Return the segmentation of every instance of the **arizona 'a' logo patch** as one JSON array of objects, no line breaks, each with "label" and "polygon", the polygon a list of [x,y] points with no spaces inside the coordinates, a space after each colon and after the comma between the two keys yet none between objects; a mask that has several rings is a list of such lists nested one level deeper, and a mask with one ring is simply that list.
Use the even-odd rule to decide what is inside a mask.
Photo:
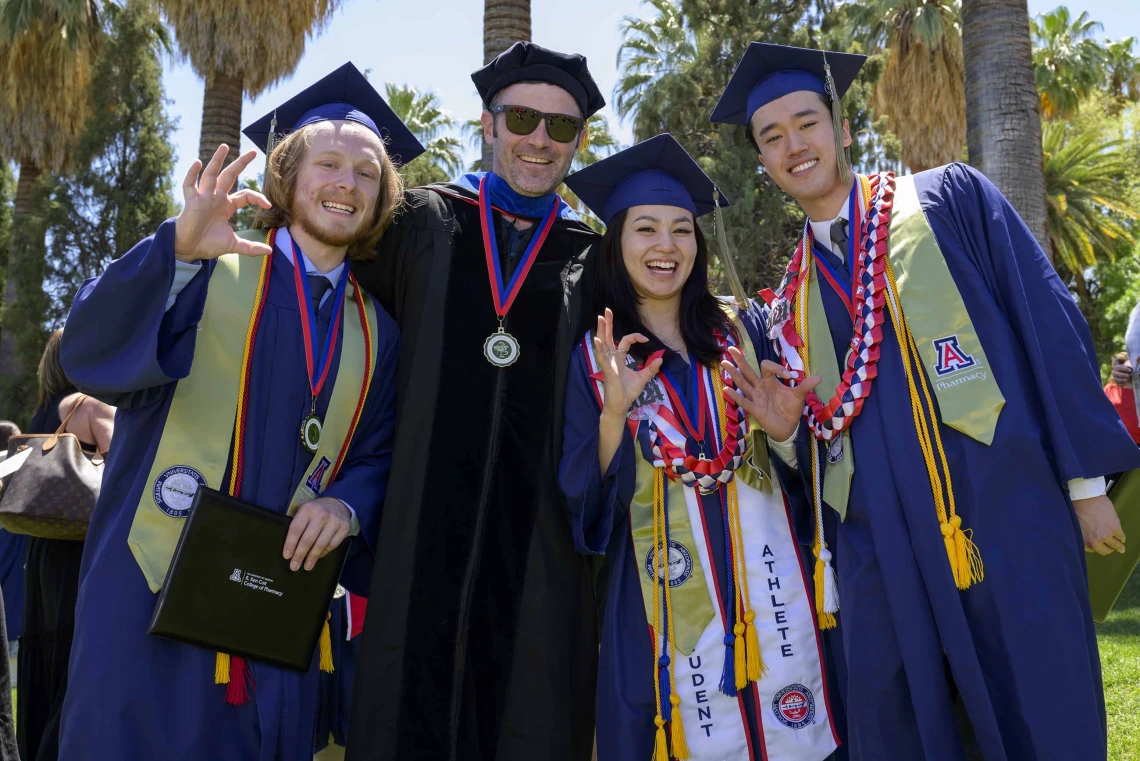
[{"label": "arizona 'a' logo patch", "polygon": [[977,362],[973,356],[965,352],[960,346],[957,334],[932,340],[936,353],[935,371],[938,376],[943,376],[975,366]]},{"label": "arizona 'a' logo patch", "polygon": [[331,464],[327,457],[322,456],[320,460],[306,481],[306,486],[315,494],[320,494],[322,489],[322,482],[327,471]]}]

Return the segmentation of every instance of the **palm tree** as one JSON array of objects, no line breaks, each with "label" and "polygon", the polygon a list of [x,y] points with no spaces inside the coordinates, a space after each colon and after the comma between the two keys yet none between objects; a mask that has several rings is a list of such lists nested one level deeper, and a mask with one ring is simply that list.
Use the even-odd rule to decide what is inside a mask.
[{"label": "palm tree", "polygon": [[438,94],[429,91],[421,92],[410,86],[386,83],[385,90],[388,103],[395,113],[426,148],[424,156],[402,168],[405,180],[411,187],[445,181],[462,171],[461,141],[458,137],[442,134],[456,127],[458,122],[440,108],[441,102]]},{"label": "palm tree", "polygon": [[[572,163],[572,173],[596,162],[621,149],[619,141],[612,133],[607,119],[598,113],[587,119],[587,137]],[[604,229],[604,225],[566,185],[562,183],[557,191],[563,200],[570,206],[592,227],[600,232]]]},{"label": "palm tree", "polygon": [[0,153],[19,164],[4,296],[3,331],[0,335],[0,377],[13,382],[27,381],[42,348],[42,318],[47,308],[42,286],[45,264],[43,223],[37,212],[37,190],[42,173],[60,171],[67,166],[71,147],[83,128],[88,112],[87,87],[101,32],[98,13],[99,5],[91,0],[58,0],[52,3],[0,0]]},{"label": "palm tree", "polygon": [[874,88],[871,106],[880,115],[888,116],[890,129],[901,142],[903,163],[916,172],[961,159],[966,139],[964,76],[962,53],[960,0],[872,0],[847,6],[849,22],[855,37],[863,42],[871,53],[886,51],[886,65]]},{"label": "palm tree", "polygon": [[644,99],[650,96],[658,84],[667,77],[684,73],[697,57],[697,42],[695,36],[687,26],[680,4],[671,0],[646,0],[658,12],[655,18],[645,20],[626,15],[619,26],[622,41],[617,54],[617,65],[621,75],[614,89],[615,111],[623,118],[637,111]]},{"label": "palm tree", "polygon": [[254,97],[293,71],[304,52],[306,38],[320,32],[342,0],[244,0],[237,2],[222,0],[156,0],[173,29],[182,55],[205,81],[199,157],[205,164],[222,142],[230,146],[228,161],[238,157],[243,96]]},{"label": "palm tree", "polygon": [[1107,81],[1110,91],[1120,107],[1129,102],[1134,103],[1140,101],[1140,59],[1133,55],[1132,50],[1135,40],[1134,36],[1121,40],[1107,42],[1105,46],[1105,67],[1107,74]]},{"label": "palm tree", "polygon": [[[530,0],[485,0],[483,23],[483,63],[487,64],[517,41],[531,41],[531,7]],[[483,143],[481,164],[484,171],[492,171],[492,155],[490,145]]]},{"label": "palm tree", "polygon": [[1044,169],[1047,195],[1049,233],[1057,261],[1072,273],[1079,297],[1087,304],[1089,294],[1083,271],[1101,259],[1113,260],[1120,243],[1135,246],[1136,240],[1124,221],[1140,220],[1140,211],[1132,206],[1122,179],[1131,175],[1133,163],[1119,141],[1105,141],[1095,127],[1073,135],[1070,126],[1062,122],[1046,122],[1043,126]]},{"label": "palm tree", "polygon": [[1047,14],[1042,14],[1031,20],[1031,29],[1035,44],[1033,55],[1037,87],[1040,93],[1041,112],[1045,119],[1063,118],[1076,114],[1081,100],[1104,81],[1108,54],[1092,36],[1103,29],[1102,25],[1091,20],[1087,11],[1074,20],[1066,6],[1060,6]]},{"label": "palm tree", "polygon": [[1051,259],[1052,251],[1046,225],[1045,183],[1043,174],[1039,104],[1035,81],[1026,0],[963,0],[963,54],[965,65],[967,140],[970,163],[982,171],[1003,192]]}]

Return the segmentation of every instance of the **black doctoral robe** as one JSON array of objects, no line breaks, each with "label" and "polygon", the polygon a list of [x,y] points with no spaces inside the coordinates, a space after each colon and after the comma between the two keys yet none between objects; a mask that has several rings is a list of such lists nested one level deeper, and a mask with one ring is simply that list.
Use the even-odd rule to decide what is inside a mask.
[{"label": "black doctoral robe", "polygon": [[593,319],[589,289],[599,236],[579,221],[557,218],[503,325],[521,344],[519,361],[505,370],[492,366],[483,355],[484,340],[498,328],[485,258],[476,194],[451,183],[408,192],[406,209],[386,234],[374,260],[352,265],[362,285],[373,292],[401,326],[402,342],[398,373],[399,407],[392,473],[382,524],[355,687],[347,755],[348,761],[579,761],[591,757],[598,643],[591,563],[574,550],[568,518],[556,481],[562,436],[563,395],[570,351]]}]

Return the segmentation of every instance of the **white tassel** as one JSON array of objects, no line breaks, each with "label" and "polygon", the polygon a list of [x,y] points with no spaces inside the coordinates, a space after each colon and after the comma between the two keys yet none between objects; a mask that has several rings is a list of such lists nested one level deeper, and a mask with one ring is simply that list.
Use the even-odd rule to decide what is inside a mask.
[{"label": "white tassel", "polygon": [[837,576],[835,571],[831,563],[832,559],[832,553],[824,547],[819,555],[824,564],[824,612],[833,614],[839,612],[839,602]]}]

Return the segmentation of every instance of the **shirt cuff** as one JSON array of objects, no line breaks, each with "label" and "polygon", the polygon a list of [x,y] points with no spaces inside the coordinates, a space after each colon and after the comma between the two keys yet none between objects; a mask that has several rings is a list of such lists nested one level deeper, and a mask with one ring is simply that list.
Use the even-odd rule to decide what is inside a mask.
[{"label": "shirt cuff", "polygon": [[798,426],[787,439],[778,442],[767,436],[770,450],[776,454],[785,464],[794,469],[798,469],[798,463],[795,448],[795,443],[798,432]]},{"label": "shirt cuff", "polygon": [[1103,496],[1106,494],[1106,483],[1105,479],[1103,476],[1087,479],[1082,478],[1073,479],[1068,482],[1068,487],[1071,500],[1075,501]]},{"label": "shirt cuff", "polygon": [[178,295],[200,271],[202,265],[201,261],[190,263],[175,259],[175,269],[165,306],[165,311],[168,311],[174,304]]},{"label": "shirt cuff", "polygon": [[360,526],[356,512],[353,507],[343,500],[339,500],[349,510],[351,517],[351,521],[350,536],[357,536],[360,532]]}]

